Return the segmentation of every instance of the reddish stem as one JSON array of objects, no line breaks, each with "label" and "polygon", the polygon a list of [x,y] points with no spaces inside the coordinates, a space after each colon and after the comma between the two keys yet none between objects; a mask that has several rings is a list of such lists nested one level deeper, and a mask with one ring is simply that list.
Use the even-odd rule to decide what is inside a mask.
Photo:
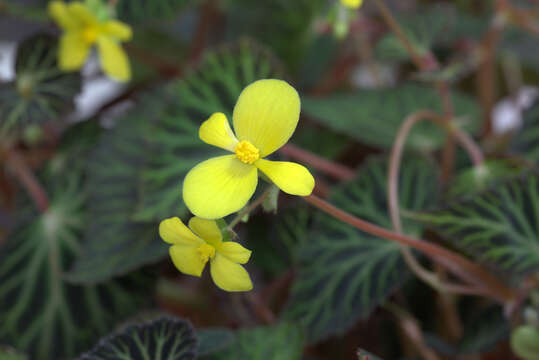
[{"label": "reddish stem", "polygon": [[[494,277],[479,266],[471,261],[447,249],[433,243],[427,242],[401,234],[396,233],[361,219],[354,216],[315,196],[311,195],[303,198],[308,202],[319,209],[340,220],[354,227],[371,234],[409,246],[422,252],[434,261],[442,265],[452,272],[453,266],[447,266],[446,261],[437,261],[442,258],[456,265],[476,278],[476,283],[489,293],[494,298],[502,303],[514,299],[514,293],[512,289],[508,288]],[[460,275],[459,271],[456,275]]]},{"label": "reddish stem", "polygon": [[291,144],[286,144],[278,150],[283,154],[290,157],[310,165],[315,169],[320,171],[336,179],[343,180],[349,180],[355,177],[356,172],[354,170],[342,165],[323,158],[313,153]]}]

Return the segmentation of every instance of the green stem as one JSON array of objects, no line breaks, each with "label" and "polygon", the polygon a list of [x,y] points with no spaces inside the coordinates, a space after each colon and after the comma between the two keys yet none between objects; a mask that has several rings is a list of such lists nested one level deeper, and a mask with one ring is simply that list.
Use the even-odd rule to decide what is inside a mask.
[{"label": "green stem", "polygon": [[269,194],[271,190],[271,186],[267,186],[269,187],[261,194],[259,198],[258,198],[238,213],[234,218],[228,225],[228,229],[231,230],[247,215],[255,209],[260,205],[262,204]]}]

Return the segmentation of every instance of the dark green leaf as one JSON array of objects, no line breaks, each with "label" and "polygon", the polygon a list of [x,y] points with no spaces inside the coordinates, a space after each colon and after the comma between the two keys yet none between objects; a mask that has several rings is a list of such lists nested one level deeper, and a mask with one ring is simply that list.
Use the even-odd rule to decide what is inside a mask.
[{"label": "dark green leaf", "polygon": [[0,347],[0,360],[25,360],[28,358],[22,354],[17,352],[14,350],[7,347],[1,346]]},{"label": "dark green leaf", "polygon": [[[441,103],[439,95],[431,88],[410,84],[405,84],[394,88],[356,91],[352,93],[332,95],[324,98],[304,97],[302,103],[304,112],[311,117],[318,120],[331,129],[346,135],[351,136],[359,141],[369,145],[388,148],[392,145],[397,132],[405,118],[419,109],[441,110]],[[444,131],[437,126],[429,122],[423,122],[415,126],[411,132],[407,143],[411,148],[421,150],[431,150],[439,148],[443,143],[445,136]],[[468,131],[475,131],[479,112],[476,104],[473,100],[462,94],[454,92],[452,96],[454,103],[456,116],[462,128]]]},{"label": "dark green leaf", "polygon": [[142,170],[147,149],[145,136],[152,133],[150,120],[158,118],[162,113],[163,91],[154,93],[145,95],[145,100],[131,112],[119,119],[115,128],[102,136],[88,164],[89,214],[84,251],[77,260],[69,274],[69,279],[74,282],[93,283],[105,280],[118,275],[124,274],[143,265],[157,261],[167,254],[168,246],[158,238],[157,224],[153,222],[133,222],[133,215],[137,210]]},{"label": "dark green leaf", "polygon": [[[299,277],[294,283],[292,290],[292,297],[286,312],[287,318],[303,322],[307,329],[308,340],[313,343],[332,335],[341,334],[349,329],[361,318],[367,317],[375,307],[383,303],[393,290],[401,286],[408,276],[408,271],[401,256],[399,244],[363,232],[330,217],[326,214],[319,213],[317,225],[299,252],[302,261],[300,266]],[[331,194],[329,201],[345,211],[386,228],[392,227],[387,208],[386,183],[387,162],[371,158],[359,171],[356,179],[340,187]],[[401,209],[420,210],[433,205],[438,194],[435,166],[424,159],[408,156],[402,165],[399,184]],[[403,221],[405,233],[415,236],[421,233],[421,226],[410,221]]]},{"label": "dark green leaf", "polygon": [[[97,286],[74,286],[66,282],[63,275],[80,251],[82,235],[87,217],[85,210],[86,197],[79,174],[63,170],[62,174],[44,180],[51,204],[47,211],[41,214],[35,214],[32,204],[23,205],[17,218],[17,225],[8,236],[8,240],[1,250],[0,259],[0,342],[7,342],[27,352],[32,359],[69,359],[89,344],[99,332],[109,331],[113,321],[126,314],[139,306],[141,298],[134,290],[132,282],[117,281]],[[130,285],[130,291],[125,290]]]},{"label": "dark green leaf", "polygon": [[537,174],[529,174],[498,185],[489,190],[454,202],[446,209],[419,216],[429,223],[454,246],[466,252],[479,261],[490,265],[494,268],[517,277],[539,270],[539,180]]},{"label": "dark green leaf", "polygon": [[17,130],[28,124],[60,119],[73,109],[73,98],[80,91],[81,85],[80,75],[76,73],[65,73],[59,70],[56,63],[57,53],[57,41],[52,37],[40,34],[23,41],[18,47],[16,59],[16,79],[13,83],[0,84],[0,112],[2,116],[0,120],[0,131]]},{"label": "dark green leaf", "polygon": [[503,311],[500,307],[495,306],[491,306],[469,317],[465,322],[463,337],[459,345],[459,354],[463,355],[468,354],[476,354],[492,350],[497,343],[501,340],[508,337],[510,328],[507,320],[504,316]]},{"label": "dark green leaf", "polygon": [[302,330],[295,325],[287,323],[283,323],[278,325],[248,329],[243,329],[237,332],[236,337],[236,341],[231,347],[203,359],[222,360],[236,360],[240,359],[259,360],[295,360],[300,359],[303,352],[303,343],[304,339]]},{"label": "dark green leaf", "polygon": [[193,6],[199,2],[199,0],[139,0],[135,1],[129,0],[119,0],[116,7],[118,18],[129,23],[139,23],[151,21],[161,21],[167,18],[172,18],[181,10],[189,6]]},{"label": "dark green leaf", "polygon": [[197,340],[196,335],[190,323],[184,320],[173,318],[163,318],[153,321],[130,326],[123,330],[107,338],[101,340],[97,346],[89,352],[81,356],[79,360],[184,360],[192,360],[196,358]]},{"label": "dark green leaf", "polygon": [[230,329],[224,328],[208,328],[206,329],[200,329],[197,334],[199,341],[198,353],[200,357],[201,356],[209,355],[214,353],[222,351],[227,348],[231,346],[236,341],[236,337],[234,333]]},{"label": "dark green leaf", "polygon": [[522,154],[528,160],[532,162],[539,163],[539,99],[532,106],[523,112],[523,123],[521,128],[513,139],[512,148],[515,152]]}]

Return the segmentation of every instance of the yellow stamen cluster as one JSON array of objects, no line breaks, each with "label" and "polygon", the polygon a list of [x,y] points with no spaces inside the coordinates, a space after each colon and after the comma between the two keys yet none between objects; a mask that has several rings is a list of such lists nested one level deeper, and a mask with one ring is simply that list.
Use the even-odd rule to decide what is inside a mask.
[{"label": "yellow stamen cluster", "polygon": [[236,155],[238,159],[244,163],[249,164],[253,163],[259,159],[259,151],[251,142],[244,140],[237,144],[234,150]]},{"label": "yellow stamen cluster", "polygon": [[197,250],[200,256],[200,258],[205,264],[209,259],[213,259],[215,255],[216,251],[214,247],[208,244],[201,244],[198,248]]},{"label": "yellow stamen cluster", "polygon": [[83,32],[83,38],[86,43],[90,45],[94,43],[95,43],[96,39],[97,39],[98,33],[97,29],[94,27],[87,27]]}]

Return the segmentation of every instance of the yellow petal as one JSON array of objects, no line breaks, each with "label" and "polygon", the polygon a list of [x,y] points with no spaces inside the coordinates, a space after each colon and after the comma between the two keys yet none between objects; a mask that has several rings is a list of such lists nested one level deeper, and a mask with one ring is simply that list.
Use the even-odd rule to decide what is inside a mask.
[{"label": "yellow petal", "polygon": [[217,253],[214,258],[210,262],[211,270],[211,275],[216,285],[223,290],[232,292],[241,291],[248,291],[252,289],[253,285],[247,271],[240,265],[231,261],[224,256]]},{"label": "yellow petal", "polygon": [[174,245],[170,248],[169,253],[174,264],[177,269],[183,273],[186,274],[200,277],[206,263],[206,261],[203,261],[198,250],[198,246],[184,245]]},{"label": "yellow petal", "polygon": [[118,43],[107,36],[100,36],[97,41],[99,50],[99,54],[102,67],[106,74],[115,80],[122,82],[128,81],[131,78],[129,61],[124,51]]},{"label": "yellow petal", "polygon": [[48,6],[48,12],[49,14],[59,26],[66,30],[74,30],[79,28],[83,25],[75,20],[76,19],[71,16],[65,3],[61,1],[51,1]]},{"label": "yellow petal", "polygon": [[264,157],[276,150],[286,143],[293,133],[298,123],[300,110],[300,99],[296,90],[283,80],[267,79],[257,81],[246,87],[240,95],[233,112],[233,124],[236,135],[240,141],[247,140],[260,150],[260,157]]},{"label": "yellow petal", "polygon": [[260,159],[253,164],[266,175],[284,192],[292,195],[307,196],[311,194],[315,184],[315,180],[307,168],[299,164],[291,162],[275,161]]},{"label": "yellow petal", "polygon": [[340,0],[341,4],[345,6],[350,8],[355,9],[359,8],[362,4],[363,0]]},{"label": "yellow petal", "polygon": [[234,152],[234,149],[238,141],[233,132],[226,117],[223,113],[214,113],[209,119],[202,123],[199,130],[199,138],[208,144]]},{"label": "yellow petal", "polygon": [[159,233],[162,239],[166,242],[172,244],[177,244],[197,246],[204,242],[198,237],[186,226],[183,223],[178,217],[174,217],[161,221],[159,228]]},{"label": "yellow petal", "polygon": [[226,155],[207,160],[199,164],[195,167],[187,174],[183,183],[183,200],[191,212],[200,218],[213,219],[221,218],[239,210],[247,203],[255,191],[258,179],[257,176],[257,170],[255,166],[243,163],[237,159],[235,155]]},{"label": "yellow petal", "polygon": [[218,252],[230,260],[236,263],[243,264],[247,263],[251,255],[251,251],[247,249],[238,243],[230,241],[227,241],[220,244],[217,249]]},{"label": "yellow petal", "polygon": [[193,230],[200,238],[214,246],[216,246],[220,243],[222,239],[222,235],[220,230],[215,220],[210,220],[204,219],[197,217],[192,217],[189,222],[189,228]]},{"label": "yellow petal", "polygon": [[87,6],[80,2],[74,1],[75,2],[70,2],[67,6],[68,11],[74,21],[76,21],[85,25],[95,25],[98,23],[97,19],[93,13],[89,10]]},{"label": "yellow petal", "polygon": [[129,41],[132,37],[132,31],[130,26],[122,22],[115,20],[111,20],[102,25],[101,29],[105,34],[113,37],[121,41]]},{"label": "yellow petal", "polygon": [[90,45],[85,42],[80,31],[68,31],[61,36],[59,47],[59,68],[65,71],[72,71],[80,69],[84,63],[89,54],[90,49]]}]

